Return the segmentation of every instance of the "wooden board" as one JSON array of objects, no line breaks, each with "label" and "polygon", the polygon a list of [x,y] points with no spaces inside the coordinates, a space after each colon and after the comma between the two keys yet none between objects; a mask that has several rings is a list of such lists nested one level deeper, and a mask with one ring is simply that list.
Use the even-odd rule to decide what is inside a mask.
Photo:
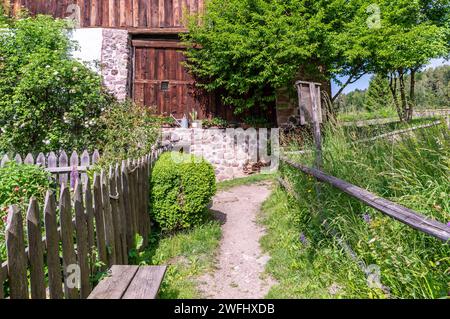
[{"label": "wooden board", "polygon": [[177,118],[182,118],[184,114],[187,116],[192,109],[196,109],[202,118],[205,108],[201,100],[194,97],[194,80],[186,70],[183,65],[186,58],[181,50],[182,46],[178,40],[170,39],[164,40],[133,40],[134,48],[135,46],[133,95],[135,102],[141,105],[156,108],[158,114],[173,115]]},{"label": "wooden board", "polygon": [[48,14],[60,18],[66,18],[73,15],[74,6],[68,7],[74,4],[78,6],[80,15],[80,27],[96,27],[100,26],[105,27],[134,28],[182,28],[185,20],[185,13],[189,14],[196,13],[203,10],[204,4],[204,0],[192,0],[188,1],[182,0],[44,0],[11,0],[11,6],[17,13],[21,6],[27,8],[31,14]]},{"label": "wooden board", "polygon": [[138,270],[139,266],[120,266],[116,265],[111,267],[110,276],[104,279],[97,285],[88,298],[89,299],[121,299],[130,283],[133,278]]},{"label": "wooden board", "polygon": [[160,285],[162,281],[166,271],[166,266],[141,266],[135,276],[127,290],[121,299],[155,299],[159,290]]}]

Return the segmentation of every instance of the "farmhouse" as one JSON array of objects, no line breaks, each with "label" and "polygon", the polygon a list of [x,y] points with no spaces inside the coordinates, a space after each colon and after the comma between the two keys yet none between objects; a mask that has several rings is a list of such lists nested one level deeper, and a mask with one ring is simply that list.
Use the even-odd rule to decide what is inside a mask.
[{"label": "farmhouse", "polygon": [[[238,120],[230,107],[225,106],[214,94],[199,93],[195,88],[194,80],[183,66],[184,57],[183,52],[184,48],[179,39],[179,34],[187,31],[185,24],[187,16],[191,14],[202,13],[204,9],[204,0],[27,0],[5,0],[9,5],[12,14],[16,14],[24,7],[32,14],[48,14],[58,18],[65,18],[73,20],[77,26],[72,35],[81,47],[75,56],[86,61],[100,61],[101,71],[105,87],[121,101],[129,97],[139,104],[155,108],[158,113],[179,118],[195,109],[200,118],[219,117],[228,120]],[[266,118],[268,123],[283,125],[290,121],[294,121],[298,114],[298,110],[295,90],[278,90],[275,106],[267,112],[255,108],[250,115]],[[323,83],[323,91],[329,91],[329,83]]]}]

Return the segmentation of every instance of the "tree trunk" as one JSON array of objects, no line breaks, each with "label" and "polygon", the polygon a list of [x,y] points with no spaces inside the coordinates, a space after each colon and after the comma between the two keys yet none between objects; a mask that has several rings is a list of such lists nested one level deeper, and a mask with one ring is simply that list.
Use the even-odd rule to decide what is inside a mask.
[{"label": "tree trunk", "polygon": [[396,108],[397,113],[399,117],[400,121],[402,121],[402,114],[401,107],[398,100],[397,89],[397,76],[395,72],[389,75],[389,87],[393,98],[394,104]]},{"label": "tree trunk", "polygon": [[414,109],[415,105],[415,79],[416,69],[411,69],[410,80],[410,93],[408,105],[408,109],[407,120],[412,120],[413,116]]},{"label": "tree trunk", "polygon": [[406,89],[404,79],[404,72],[403,68],[398,70],[399,76],[399,82],[400,86],[399,91],[400,89],[401,109],[401,121],[408,121],[408,115],[407,117],[408,111],[408,103],[406,93]]}]

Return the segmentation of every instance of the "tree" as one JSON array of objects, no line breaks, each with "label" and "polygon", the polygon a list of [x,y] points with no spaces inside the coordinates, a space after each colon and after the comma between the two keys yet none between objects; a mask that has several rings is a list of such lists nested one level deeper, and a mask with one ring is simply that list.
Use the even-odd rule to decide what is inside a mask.
[{"label": "tree", "polygon": [[31,18],[25,16],[10,20],[6,18],[2,19],[8,28],[0,31],[0,149],[4,152],[44,152],[61,149],[89,148],[95,145],[100,127],[97,122],[102,110],[110,104],[111,97],[102,90],[101,77],[80,62],[72,59],[70,53],[75,45],[68,37],[67,23],[63,20],[54,19],[48,16],[39,16]]},{"label": "tree", "polygon": [[381,75],[382,74],[377,74],[372,77],[365,98],[365,108],[369,111],[373,111],[385,107],[393,107],[392,98],[389,89],[389,82],[387,76]]},{"label": "tree", "polygon": [[230,0],[225,2],[220,0],[212,0],[207,3],[205,16],[200,17],[192,17],[189,26],[190,32],[182,37],[190,48],[187,52],[187,66],[197,79],[199,87],[206,90],[219,92],[225,104],[233,106],[236,113],[240,113],[256,105],[264,106],[273,101],[275,89],[283,87],[291,87],[301,70],[303,77],[317,80],[328,80],[339,75],[350,75],[351,79],[346,85],[363,75],[366,71],[366,60],[369,54],[367,50],[356,50],[343,42],[341,36],[338,41],[337,35],[350,32],[346,28],[345,21],[352,18],[358,11],[358,1],[336,0],[332,1],[284,0]]},{"label": "tree", "polygon": [[[274,100],[274,88],[291,87],[301,68],[305,79],[337,80],[343,76],[348,79],[341,84],[341,89],[330,99],[334,102],[346,87],[368,72],[388,74],[391,80],[391,92],[401,120],[409,118],[413,109],[415,72],[432,58],[448,54],[449,27],[448,0],[399,0],[395,1],[381,0],[376,4],[368,0],[229,0],[225,2],[220,0],[212,0],[207,3],[205,15],[201,18],[193,16],[189,24],[190,32],[183,37],[189,46],[187,66],[199,81],[199,86],[208,91],[219,91],[224,102],[235,107],[235,112],[239,113],[256,105],[264,105]],[[412,74],[409,97],[407,97],[404,79],[407,74]]]},{"label": "tree", "polygon": [[[374,70],[389,75],[389,86],[400,120],[406,121],[412,118],[415,101],[415,76],[418,71],[433,58],[449,56],[449,37],[450,31],[448,21],[448,17],[450,5],[442,1],[417,1],[401,0],[393,2],[385,0],[380,2],[383,14],[381,22],[382,26],[376,36],[380,41],[374,53]],[[448,14],[442,16],[440,11],[436,11],[437,7]],[[409,85],[405,80],[409,75]]]}]

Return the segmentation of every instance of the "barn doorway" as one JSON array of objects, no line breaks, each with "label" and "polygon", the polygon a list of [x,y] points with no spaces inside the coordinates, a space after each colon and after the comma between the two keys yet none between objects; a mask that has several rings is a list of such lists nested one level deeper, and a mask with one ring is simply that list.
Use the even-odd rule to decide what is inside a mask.
[{"label": "barn doorway", "polygon": [[176,118],[181,118],[185,115],[188,115],[194,108],[202,119],[208,115],[208,110],[211,99],[206,99],[196,96],[194,81],[183,65],[186,58],[183,53],[184,47],[176,34],[164,34],[162,35],[148,35],[134,36],[132,40],[133,52],[134,56],[133,63],[133,86],[132,93],[134,101],[138,104],[154,108],[158,114],[166,116],[172,115]]}]

